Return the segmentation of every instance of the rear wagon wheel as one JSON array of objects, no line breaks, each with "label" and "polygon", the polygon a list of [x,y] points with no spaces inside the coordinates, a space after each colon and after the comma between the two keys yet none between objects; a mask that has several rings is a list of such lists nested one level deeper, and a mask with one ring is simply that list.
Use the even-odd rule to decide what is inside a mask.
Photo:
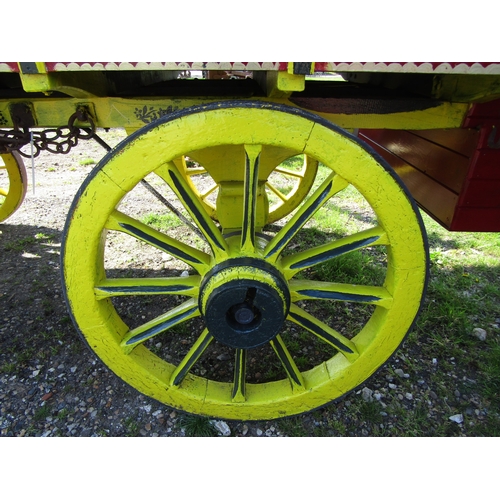
[{"label": "rear wagon wheel", "polygon": [[11,153],[0,154],[0,222],[4,221],[14,213],[21,205],[24,199],[27,189],[27,175],[23,160],[18,153],[13,152]]}]

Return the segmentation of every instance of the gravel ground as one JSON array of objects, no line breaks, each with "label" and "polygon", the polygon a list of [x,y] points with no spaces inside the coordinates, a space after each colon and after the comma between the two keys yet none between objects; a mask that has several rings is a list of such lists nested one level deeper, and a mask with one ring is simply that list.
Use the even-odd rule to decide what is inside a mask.
[{"label": "gravel ground", "polygon": [[[0,339],[1,344],[0,365],[2,369],[0,376],[0,435],[5,436],[184,436],[186,432],[184,418],[176,411],[140,394],[115,376],[84,346],[69,317],[61,290],[59,252],[66,215],[77,190],[94,165],[82,165],[89,157],[99,161],[106,151],[93,141],[80,143],[69,155],[41,154],[35,161],[35,194],[32,193],[31,159],[24,159],[28,169],[29,187],[24,203],[16,213],[0,226],[2,254],[2,274],[0,278]],[[281,435],[274,423],[258,425],[232,422],[229,427],[232,436],[260,436]],[[101,136],[111,145],[115,145],[125,135],[123,131],[115,130]],[[214,421],[215,434],[228,434],[228,424]]]},{"label": "gravel ground", "polygon": [[[36,194],[32,193],[31,172],[29,168],[29,190],[23,205],[6,223],[0,225],[0,245],[2,249],[2,273],[0,277],[0,346],[0,435],[5,436],[184,436],[190,432],[185,417],[178,412],[140,394],[112,374],[82,343],[69,317],[61,292],[59,252],[66,215],[76,191],[94,165],[82,165],[88,157],[97,160],[103,156],[104,150],[93,141],[79,145],[69,156],[42,154],[36,161]],[[418,363],[419,348],[413,347],[397,354],[389,366],[383,369],[363,388],[337,404],[291,420],[268,422],[214,422],[215,435],[223,436],[352,435],[367,436],[397,428],[404,412],[413,412],[416,433],[431,434],[436,425],[447,426],[447,435],[469,435],[469,430],[486,418],[488,411],[475,389],[477,382],[469,373],[460,370],[450,371],[448,383],[433,386],[433,375],[439,368],[441,360],[429,358],[423,365]],[[101,136],[113,146],[125,135],[122,131],[113,130]],[[452,358],[447,366],[455,365]],[[300,421],[300,432],[295,431]],[[396,404],[400,413],[393,410]]]}]

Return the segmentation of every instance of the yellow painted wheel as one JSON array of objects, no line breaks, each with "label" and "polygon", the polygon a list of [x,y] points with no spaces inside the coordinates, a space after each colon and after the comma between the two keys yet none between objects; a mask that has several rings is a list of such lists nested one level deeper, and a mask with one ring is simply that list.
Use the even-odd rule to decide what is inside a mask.
[{"label": "yellow painted wheel", "polygon": [[[226,102],[186,109],[166,117],[132,134],[102,160],[78,192],[68,216],[62,252],[65,295],[74,321],[86,341],[108,367],[137,390],[165,404],[192,413],[230,419],[269,419],[305,412],[336,400],[361,384],[389,359],[411,327],[422,302],[427,276],[427,252],[422,223],[417,209],[392,171],[359,140],[317,116],[287,106],[265,103]],[[297,211],[278,228],[266,226],[261,159],[275,148],[305,155],[321,163],[321,176]],[[197,194],[191,188],[175,160],[211,150],[214,154],[234,148],[231,179],[225,179],[216,211],[225,214],[218,225],[207,214]],[[200,238],[160,208],[152,213],[140,213],[138,204],[145,196],[140,181],[144,178],[167,198],[169,192],[204,237]],[[353,199],[363,208],[354,209]]]},{"label": "yellow painted wheel", "polygon": [[4,221],[10,216],[19,208],[23,201],[27,190],[27,178],[25,166],[21,157],[17,152],[0,154],[0,222]]},{"label": "yellow painted wheel", "polygon": [[[268,205],[266,223],[271,224],[285,217],[298,207],[307,195],[312,187],[317,173],[318,161],[304,155],[297,155],[285,149],[276,148],[260,161],[271,163],[271,168],[261,169],[262,182],[265,188],[264,194],[268,199]],[[218,221],[216,206],[220,183],[216,182],[211,174],[215,170],[216,179],[220,179],[220,166],[217,162],[219,156],[215,157],[206,151],[199,151],[195,153],[197,161],[184,156],[175,160],[176,164],[193,193],[198,197],[202,205],[212,219]],[[232,153],[223,154],[227,162]]]}]

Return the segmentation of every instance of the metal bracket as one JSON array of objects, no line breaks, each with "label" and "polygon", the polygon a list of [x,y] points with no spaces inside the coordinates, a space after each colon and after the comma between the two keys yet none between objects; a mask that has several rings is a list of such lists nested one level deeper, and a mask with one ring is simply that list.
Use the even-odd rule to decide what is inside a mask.
[{"label": "metal bracket", "polygon": [[36,123],[33,110],[31,103],[13,103],[9,108],[10,113],[13,125],[15,129],[28,129],[36,126]]}]

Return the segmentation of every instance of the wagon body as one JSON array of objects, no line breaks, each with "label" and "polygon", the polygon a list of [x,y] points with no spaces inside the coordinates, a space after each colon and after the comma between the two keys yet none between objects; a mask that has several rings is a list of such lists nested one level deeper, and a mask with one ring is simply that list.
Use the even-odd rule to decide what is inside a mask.
[{"label": "wagon body", "polygon": [[[134,130],[166,114],[193,105],[229,99],[264,100],[290,104],[313,112],[348,130],[359,131],[360,137],[377,151],[392,165],[421,207],[448,229],[466,231],[500,231],[500,132],[500,63],[229,63],[217,62],[193,63],[67,62],[37,63],[7,63],[0,63],[0,127],[56,127],[66,125],[70,116],[79,108],[88,109],[98,127],[123,127]],[[343,79],[331,78],[333,73],[341,74]]]},{"label": "wagon body", "polygon": [[[31,140],[34,149],[65,153],[81,139],[94,138],[106,147],[95,128],[124,127],[129,135],[94,168],[77,194],[68,215],[61,252],[64,295],[75,324],[90,347],[119,376],[145,394],[176,408],[204,415],[240,419],[266,419],[301,413],[335,400],[359,386],[389,359],[411,328],[423,303],[429,268],[425,229],[415,202],[449,230],[500,231],[500,63],[200,63],[31,62],[0,64],[0,155],[5,158],[14,200],[2,205],[17,208],[21,202],[26,181],[17,151]],[[123,276],[104,258],[109,235],[167,254],[170,270],[128,268]],[[124,200],[152,194],[159,213],[172,212],[188,226],[189,236],[144,222]],[[297,241],[322,208],[348,214],[341,228],[328,227],[320,242],[316,236]],[[338,261],[353,253],[364,265],[352,284],[335,266],[322,274],[315,270]],[[234,352],[231,382],[219,367],[219,348]],[[141,310],[143,297],[159,300],[160,315],[146,319]],[[277,371],[262,381],[259,373],[247,377],[247,371],[268,360]],[[342,207],[344,192],[354,192],[365,208]],[[282,191],[270,181],[275,173],[292,180],[293,189]],[[141,313],[131,321],[124,297],[131,300]],[[199,320],[204,327],[199,335],[183,327]],[[193,183],[197,175],[207,176],[212,183],[208,188]],[[159,335],[167,341],[163,352],[155,342]],[[352,214],[361,224],[350,226]],[[303,355],[315,352],[310,362]],[[172,196],[177,208],[164,197]]]}]

